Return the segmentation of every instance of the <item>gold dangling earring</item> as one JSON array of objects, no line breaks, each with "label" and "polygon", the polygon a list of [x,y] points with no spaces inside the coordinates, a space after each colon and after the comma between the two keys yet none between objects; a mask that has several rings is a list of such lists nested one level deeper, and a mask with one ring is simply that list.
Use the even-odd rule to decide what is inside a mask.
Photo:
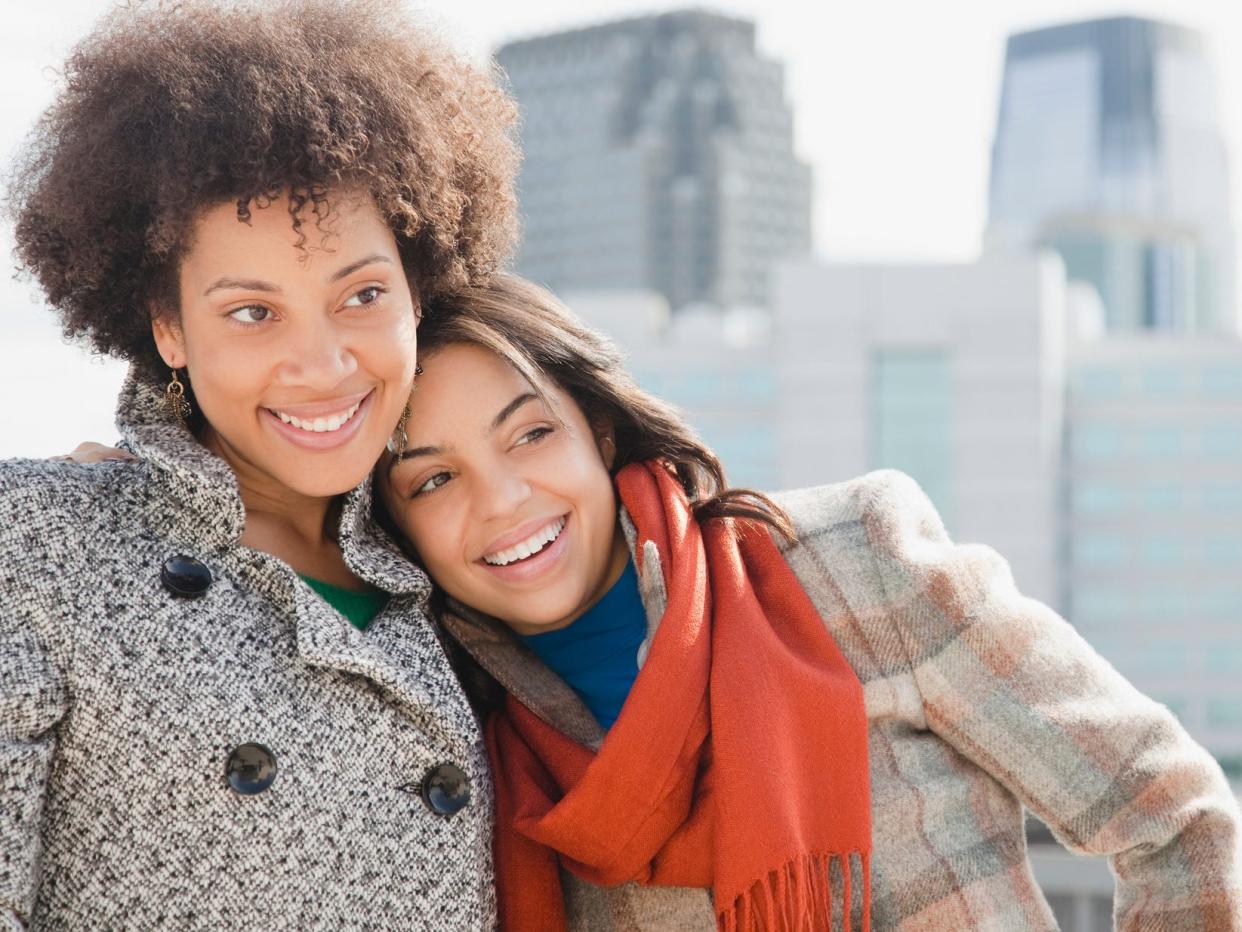
[{"label": "gold dangling earring", "polygon": [[[399,458],[405,450],[408,440],[406,429],[410,416],[409,402],[407,401],[397,424],[387,443],[387,449],[393,455]],[[423,373],[421,365],[416,364],[415,377]],[[416,388],[416,382],[412,382],[410,392],[411,396]]]},{"label": "gold dangling earring", "polygon": [[171,370],[172,379],[166,387],[163,403],[164,413],[171,419],[184,422],[191,412],[191,407],[185,396],[185,389],[178,377],[176,369]]}]

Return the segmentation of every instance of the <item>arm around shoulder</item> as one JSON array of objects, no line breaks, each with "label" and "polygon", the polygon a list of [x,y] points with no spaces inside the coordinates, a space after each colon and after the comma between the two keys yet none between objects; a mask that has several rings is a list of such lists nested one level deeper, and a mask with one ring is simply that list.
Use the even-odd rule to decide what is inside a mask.
[{"label": "arm around shoulder", "polygon": [[1017,592],[1008,564],[989,547],[953,544],[930,501],[913,480],[895,472],[874,474],[860,512],[888,603],[909,658],[930,729],[1005,786],[1050,827],[1062,843],[1080,853],[1110,856],[1117,879],[1115,913],[1119,929],[1242,931],[1242,855],[1238,806],[1217,764],[1164,707],[1143,696],[1050,608]]}]

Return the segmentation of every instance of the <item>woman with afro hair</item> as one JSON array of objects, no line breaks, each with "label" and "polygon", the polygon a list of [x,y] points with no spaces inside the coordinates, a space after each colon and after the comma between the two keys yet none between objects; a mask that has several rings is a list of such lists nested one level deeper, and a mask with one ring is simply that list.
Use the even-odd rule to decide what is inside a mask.
[{"label": "woman with afro hair", "polygon": [[20,266],[38,282],[69,334],[132,364],[117,407],[118,426],[136,461],[90,464],[15,460],[0,465],[0,926],[11,929],[372,928],[480,929],[495,926],[489,777],[479,729],[425,611],[429,585],[373,520],[368,475],[383,449],[402,447],[421,306],[487,277],[507,256],[515,237],[513,106],[492,75],[460,59],[402,13],[397,0],[303,0],[227,5],[192,2],[118,6],[70,54],[57,98],[31,132],[10,177],[7,199]]}]

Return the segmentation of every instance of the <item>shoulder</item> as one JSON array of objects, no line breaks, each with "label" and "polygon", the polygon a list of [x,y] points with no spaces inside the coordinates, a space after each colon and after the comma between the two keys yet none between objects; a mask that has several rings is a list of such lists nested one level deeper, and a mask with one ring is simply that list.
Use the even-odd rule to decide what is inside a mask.
[{"label": "shoulder", "polygon": [[785,558],[804,582],[818,574],[831,576],[838,588],[850,592],[860,606],[893,608],[922,598],[930,602],[915,614],[924,620],[940,615],[964,615],[1000,595],[1016,594],[1009,565],[998,553],[983,544],[954,544],[935,506],[913,478],[896,470],[880,470],[842,483],[774,495],[773,499],[786,508],[799,534],[796,542],[785,549]]},{"label": "shoulder", "polygon": [[810,546],[821,537],[842,534],[853,536],[860,530],[867,531],[867,540],[876,545],[897,544],[901,538],[923,538],[948,541],[944,526],[934,505],[913,478],[898,470],[882,469],[839,483],[774,493],[771,497],[788,513],[797,530],[800,544]]},{"label": "shoulder", "polygon": [[804,586],[827,584],[842,593],[858,613],[881,610],[905,603],[921,592],[953,585],[952,581],[975,557],[974,548],[956,546],[952,542],[934,505],[913,478],[897,470],[879,470],[844,482],[772,495],[773,499],[787,511],[797,531],[797,541],[783,548],[785,558]]},{"label": "shoulder", "polygon": [[34,459],[0,460],[0,541],[9,552],[15,537],[30,539],[42,534],[61,536],[70,528],[84,529],[92,525],[115,526],[117,517],[141,498],[143,463],[116,463],[84,464]]}]

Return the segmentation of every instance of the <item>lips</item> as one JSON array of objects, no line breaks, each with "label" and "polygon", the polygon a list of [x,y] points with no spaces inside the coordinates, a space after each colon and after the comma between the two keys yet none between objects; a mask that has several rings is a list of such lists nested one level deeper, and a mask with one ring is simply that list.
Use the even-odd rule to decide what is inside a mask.
[{"label": "lips", "polygon": [[[506,584],[526,587],[543,585],[552,573],[556,573],[568,556],[572,531],[570,515],[564,514],[554,518],[541,518],[525,524],[496,540],[475,563],[482,571]],[[521,556],[523,546],[528,555]]]},{"label": "lips", "polygon": [[260,409],[264,420],[277,434],[300,448],[316,451],[335,449],[345,444],[356,435],[366,419],[375,397],[373,389],[367,392],[323,403]]},{"label": "lips", "polygon": [[559,537],[565,526],[565,517],[558,517],[539,528],[525,538],[510,546],[484,555],[481,560],[492,566],[504,566],[530,557],[542,551]]},{"label": "lips", "polygon": [[337,431],[355,415],[361,404],[361,399],[347,408],[336,413],[325,416],[301,418],[283,411],[275,409],[268,409],[282,421],[304,431],[318,433]]}]

